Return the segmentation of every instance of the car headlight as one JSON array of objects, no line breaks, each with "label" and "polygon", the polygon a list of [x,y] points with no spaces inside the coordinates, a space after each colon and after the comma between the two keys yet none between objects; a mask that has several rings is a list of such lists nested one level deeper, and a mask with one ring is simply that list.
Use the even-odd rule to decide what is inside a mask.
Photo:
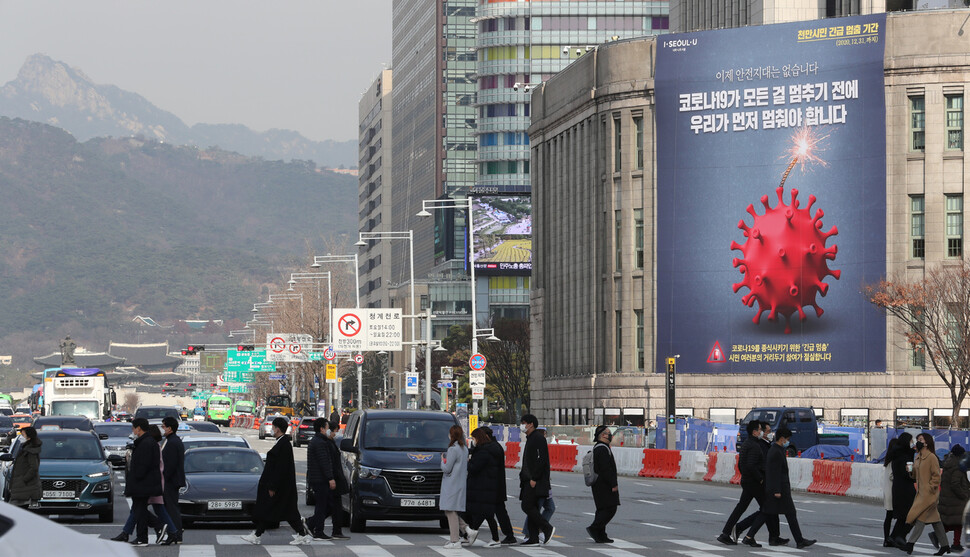
[{"label": "car headlight", "polygon": [[376,478],[380,476],[382,469],[363,466],[360,466],[360,472],[359,477],[363,479]]},{"label": "car headlight", "polygon": [[89,478],[93,478],[91,479],[97,478],[106,477],[110,475],[110,472],[104,471],[100,472],[94,473],[93,474],[89,474],[85,477]]},{"label": "car headlight", "polygon": [[92,491],[92,493],[109,493],[111,490],[111,481],[105,481],[97,484]]}]

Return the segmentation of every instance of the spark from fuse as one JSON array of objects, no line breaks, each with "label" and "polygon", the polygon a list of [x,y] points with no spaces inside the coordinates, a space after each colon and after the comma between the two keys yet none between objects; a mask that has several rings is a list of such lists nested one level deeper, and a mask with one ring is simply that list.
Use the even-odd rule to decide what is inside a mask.
[{"label": "spark from fuse", "polygon": [[819,135],[815,129],[808,127],[801,127],[791,136],[791,145],[786,152],[785,157],[790,156],[791,160],[788,166],[783,174],[780,186],[783,187],[791,171],[795,165],[800,163],[803,171],[806,163],[818,164],[822,166],[827,166],[827,162],[817,154],[825,149],[819,144],[830,135]]}]

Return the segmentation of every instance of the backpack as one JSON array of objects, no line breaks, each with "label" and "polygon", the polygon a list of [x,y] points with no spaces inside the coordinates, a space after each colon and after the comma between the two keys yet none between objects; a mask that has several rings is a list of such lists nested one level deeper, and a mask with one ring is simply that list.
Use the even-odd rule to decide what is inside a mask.
[{"label": "backpack", "polygon": [[586,487],[587,486],[591,486],[598,480],[598,475],[594,470],[594,464],[593,449],[590,449],[584,456],[582,460],[582,468]]}]

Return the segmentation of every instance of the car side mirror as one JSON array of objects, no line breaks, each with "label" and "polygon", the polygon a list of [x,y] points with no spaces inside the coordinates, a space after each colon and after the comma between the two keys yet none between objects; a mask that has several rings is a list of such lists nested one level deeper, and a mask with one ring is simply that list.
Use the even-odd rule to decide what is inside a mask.
[{"label": "car side mirror", "polygon": [[359,453],[358,448],[354,446],[353,440],[349,438],[343,438],[340,443],[340,447],[339,447],[341,451],[355,453]]},{"label": "car side mirror", "polygon": [[265,453],[260,453],[259,455],[262,461],[265,463],[267,456],[267,454]]},{"label": "car side mirror", "polygon": [[104,440],[108,439],[109,437],[110,436],[106,433],[102,433],[98,434],[99,439]]},{"label": "car side mirror", "polygon": [[120,455],[116,454],[110,454],[107,458],[107,462],[114,464],[119,464],[123,462],[124,461],[124,457]]},{"label": "car side mirror", "polygon": [[14,457],[11,453],[7,452],[9,453],[0,454],[0,461],[14,461]]}]

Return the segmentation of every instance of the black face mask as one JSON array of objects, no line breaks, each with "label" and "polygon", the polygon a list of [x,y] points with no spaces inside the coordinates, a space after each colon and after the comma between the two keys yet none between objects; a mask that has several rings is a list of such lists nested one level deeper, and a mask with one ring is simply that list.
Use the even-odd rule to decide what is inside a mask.
[{"label": "black face mask", "polygon": [[921,451],[924,446],[925,446],[923,442],[921,441],[917,441],[915,445],[916,452],[917,451]]}]

